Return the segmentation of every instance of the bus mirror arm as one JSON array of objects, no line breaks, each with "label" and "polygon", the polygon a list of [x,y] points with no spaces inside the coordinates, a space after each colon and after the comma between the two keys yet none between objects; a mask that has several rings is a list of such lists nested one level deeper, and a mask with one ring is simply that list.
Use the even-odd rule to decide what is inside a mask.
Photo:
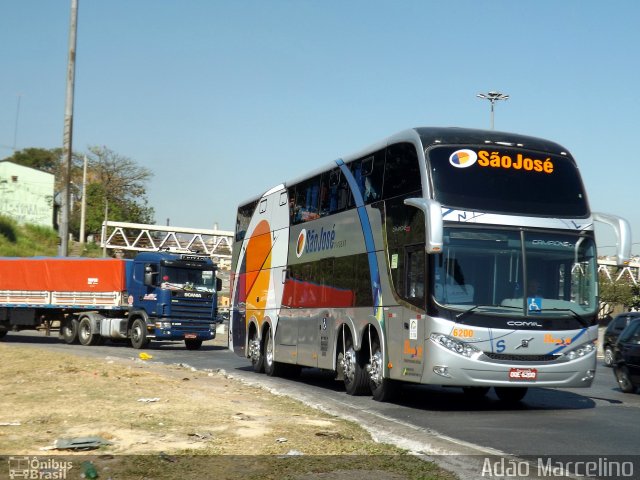
[{"label": "bus mirror arm", "polygon": [[427,253],[441,253],[443,244],[443,227],[442,212],[440,203],[432,199],[418,198],[409,198],[404,200],[405,205],[412,206],[419,209],[424,213],[426,238],[425,249]]},{"label": "bus mirror arm", "polygon": [[631,256],[631,244],[632,246],[631,229],[627,220],[615,215],[593,212],[592,214],[594,220],[611,226],[615,232],[617,239],[617,245],[616,258],[618,266],[623,266],[628,264]]}]

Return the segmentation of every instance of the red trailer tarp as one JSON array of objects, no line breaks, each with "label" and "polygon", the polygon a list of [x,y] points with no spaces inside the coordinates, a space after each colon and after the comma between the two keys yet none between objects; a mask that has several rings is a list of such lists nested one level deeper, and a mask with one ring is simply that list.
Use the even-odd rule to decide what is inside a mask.
[{"label": "red trailer tarp", "polygon": [[79,259],[57,258],[1,258],[0,263],[0,290],[21,291],[93,292],[109,292],[126,290],[126,261],[119,259],[91,259],[85,258]]}]

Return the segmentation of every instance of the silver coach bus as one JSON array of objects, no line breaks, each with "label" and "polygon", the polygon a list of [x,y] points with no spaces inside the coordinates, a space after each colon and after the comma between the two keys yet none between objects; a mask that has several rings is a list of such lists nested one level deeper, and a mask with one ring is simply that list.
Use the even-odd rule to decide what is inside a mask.
[{"label": "silver coach bus", "polygon": [[356,155],[340,159],[303,178],[278,186],[239,206],[232,266],[231,346],[236,353],[251,360],[254,370],[272,375],[292,375],[307,367],[332,370],[350,395],[371,394],[377,401],[389,400],[402,382],[462,387],[470,396],[485,395],[492,386],[500,400],[521,401],[529,387],[590,387],[596,364],[598,294],[597,260],[593,221],[602,221],[614,228],[618,241],[617,261],[622,265],[629,257],[631,241],[629,224],[617,216],[591,213],[576,163],[566,149],[550,141],[509,133],[453,128],[417,128],[400,133]]}]

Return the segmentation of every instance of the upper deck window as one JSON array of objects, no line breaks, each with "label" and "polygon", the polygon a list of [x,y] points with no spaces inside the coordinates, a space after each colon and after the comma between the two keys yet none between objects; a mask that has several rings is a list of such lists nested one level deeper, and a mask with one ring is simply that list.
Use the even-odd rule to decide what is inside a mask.
[{"label": "upper deck window", "polygon": [[432,179],[435,197],[443,206],[465,210],[482,211],[515,215],[546,216],[558,218],[583,218],[589,215],[587,200],[578,170],[572,159],[559,155],[508,147],[482,146],[442,146],[427,150],[427,159]]}]

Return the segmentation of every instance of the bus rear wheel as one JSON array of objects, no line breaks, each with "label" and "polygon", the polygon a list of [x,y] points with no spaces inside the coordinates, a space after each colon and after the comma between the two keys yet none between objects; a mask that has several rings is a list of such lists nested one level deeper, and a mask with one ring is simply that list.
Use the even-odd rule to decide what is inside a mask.
[{"label": "bus rear wheel", "polygon": [[249,355],[253,368],[254,372],[259,373],[264,372],[264,362],[263,347],[258,336],[257,331],[254,331],[248,342]]},{"label": "bus rear wheel", "polygon": [[396,382],[388,378],[384,378],[384,367],[382,353],[379,347],[375,346],[373,355],[367,368],[369,386],[374,400],[384,402],[392,400],[395,396],[397,392],[398,386]]},{"label": "bus rear wheel", "polygon": [[264,349],[264,370],[267,375],[275,377],[283,375],[284,371],[284,365],[279,362],[275,361],[274,343],[270,328],[266,331],[266,335]]},{"label": "bus rear wheel", "polygon": [[341,357],[339,361],[346,393],[350,395],[364,395],[368,393],[369,389],[369,378],[365,368],[363,366],[358,354],[353,347],[353,345],[349,344],[344,354],[340,353]]}]

